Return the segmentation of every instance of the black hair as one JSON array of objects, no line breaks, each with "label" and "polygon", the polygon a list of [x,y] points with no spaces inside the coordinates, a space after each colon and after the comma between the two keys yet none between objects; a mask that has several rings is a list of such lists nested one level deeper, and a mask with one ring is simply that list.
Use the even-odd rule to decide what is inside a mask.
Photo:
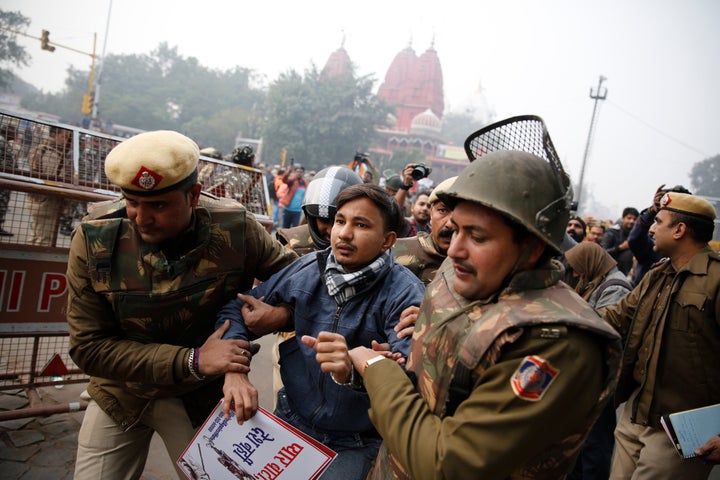
[{"label": "black hair", "polygon": [[343,189],[336,198],[336,203],[337,211],[339,211],[343,205],[353,200],[364,197],[367,198],[377,206],[383,219],[384,225],[384,232],[398,232],[402,219],[398,205],[394,198],[382,188],[376,185],[368,183],[362,183],[349,186]]},{"label": "black hair", "polygon": [[623,209],[622,216],[623,217],[630,214],[634,215],[635,217],[639,217],[639,212],[636,208],[632,207],[625,207],[627,208]]},{"label": "black hair", "polygon": [[692,192],[688,190],[688,189],[681,185],[677,185],[673,187],[668,189],[664,189],[663,191],[668,192],[675,192],[679,193],[692,194]]},{"label": "black hair", "polygon": [[679,223],[685,223],[687,231],[691,238],[702,243],[707,243],[712,240],[714,229],[714,222],[708,219],[701,218],[694,215],[686,214],[675,211],[667,210],[671,217],[671,226],[677,225]]},{"label": "black hair", "polygon": [[430,196],[431,192],[429,189],[421,189],[423,190],[419,190],[416,192],[412,202],[413,204],[418,200],[421,195]]}]

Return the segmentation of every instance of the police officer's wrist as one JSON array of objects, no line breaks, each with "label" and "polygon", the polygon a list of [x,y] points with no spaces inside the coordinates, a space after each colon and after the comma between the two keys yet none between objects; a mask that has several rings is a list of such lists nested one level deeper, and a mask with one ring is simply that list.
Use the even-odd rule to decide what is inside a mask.
[{"label": "police officer's wrist", "polygon": [[190,374],[198,380],[204,380],[205,376],[199,373],[199,348],[191,348],[188,355],[187,366]]},{"label": "police officer's wrist", "polygon": [[378,355],[376,356],[371,358],[366,361],[364,366],[363,373],[365,373],[369,367],[382,360],[386,360],[384,359],[388,358],[382,355]]}]

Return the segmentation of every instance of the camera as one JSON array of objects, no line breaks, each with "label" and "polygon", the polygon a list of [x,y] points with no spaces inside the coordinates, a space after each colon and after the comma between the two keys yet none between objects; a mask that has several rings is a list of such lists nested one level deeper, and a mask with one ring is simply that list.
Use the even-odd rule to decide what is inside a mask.
[{"label": "camera", "polygon": [[430,175],[432,169],[424,164],[417,164],[413,169],[411,174],[413,179],[417,181]]},{"label": "camera", "polygon": [[365,163],[369,160],[369,156],[367,153],[363,153],[357,152],[354,157],[354,162],[359,163]]}]

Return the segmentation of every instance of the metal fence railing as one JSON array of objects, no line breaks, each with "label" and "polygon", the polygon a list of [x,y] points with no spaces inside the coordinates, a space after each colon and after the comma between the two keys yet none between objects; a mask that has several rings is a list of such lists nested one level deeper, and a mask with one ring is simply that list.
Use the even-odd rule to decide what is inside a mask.
[{"label": "metal fence railing", "polygon": [[[69,125],[49,123],[6,111],[0,109],[0,179],[15,180],[50,187],[57,187],[93,194],[111,196],[120,194],[119,188],[109,182],[104,173],[104,159],[112,148],[125,139]],[[199,166],[199,176],[206,191],[217,196],[235,199],[261,220],[269,218],[268,190],[262,170],[201,156]]]},{"label": "metal fence railing", "polygon": [[61,384],[80,383],[87,381],[88,377],[77,367],[69,356],[68,349],[69,338],[66,333],[26,333],[0,334],[0,351],[2,355],[0,359],[0,391],[21,388],[48,386],[56,386]]}]

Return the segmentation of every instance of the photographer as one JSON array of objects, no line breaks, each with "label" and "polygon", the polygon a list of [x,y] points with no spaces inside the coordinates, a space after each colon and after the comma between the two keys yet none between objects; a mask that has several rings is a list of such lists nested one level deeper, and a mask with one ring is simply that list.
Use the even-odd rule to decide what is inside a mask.
[{"label": "photographer", "polygon": [[348,165],[348,167],[360,176],[364,183],[371,183],[377,185],[380,177],[378,172],[372,162],[368,153],[357,152],[352,160]]},{"label": "photographer", "polygon": [[423,164],[416,164],[412,163],[406,165],[402,172],[402,177],[403,183],[395,194],[395,198],[404,212],[409,189],[410,191],[414,186],[414,182],[426,177],[430,175],[432,169]]}]

